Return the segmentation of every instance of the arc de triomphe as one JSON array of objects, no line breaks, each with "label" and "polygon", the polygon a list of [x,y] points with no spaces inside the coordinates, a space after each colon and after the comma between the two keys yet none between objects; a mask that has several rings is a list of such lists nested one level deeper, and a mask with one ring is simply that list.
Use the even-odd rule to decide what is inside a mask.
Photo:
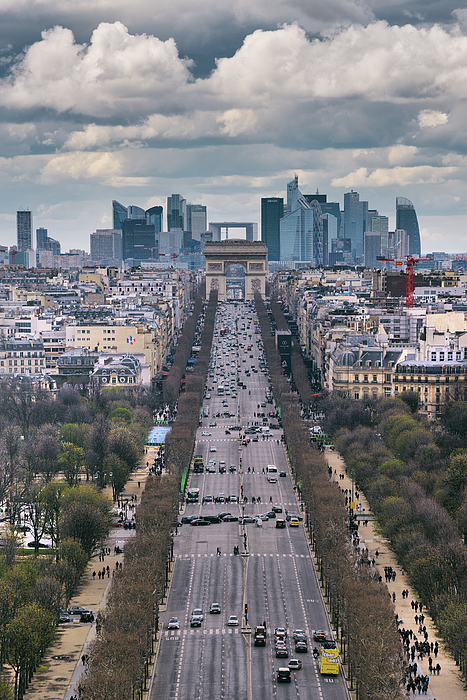
[{"label": "arc de triomphe", "polygon": [[229,266],[234,264],[243,266],[245,272],[245,300],[253,300],[255,292],[259,292],[264,298],[265,294],[266,262],[267,251],[265,241],[248,241],[241,239],[230,239],[220,242],[206,242],[204,255],[206,259],[206,297],[209,298],[210,290],[217,289],[219,300],[226,300],[226,272]]}]

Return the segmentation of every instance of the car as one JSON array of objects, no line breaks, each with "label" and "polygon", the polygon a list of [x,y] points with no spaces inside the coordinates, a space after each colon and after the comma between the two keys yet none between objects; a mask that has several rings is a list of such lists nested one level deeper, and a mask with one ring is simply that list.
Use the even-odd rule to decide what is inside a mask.
[{"label": "car", "polygon": [[266,511],[266,516],[267,515],[269,519],[275,519],[276,517],[276,513],[272,510],[267,512]]},{"label": "car", "polygon": [[313,640],[321,643],[327,641],[327,633],[322,630],[317,630],[313,633]]},{"label": "car", "polygon": [[289,526],[292,527],[299,527],[299,522],[298,518],[294,517],[291,517],[289,521]]},{"label": "car", "polygon": [[27,548],[48,548],[49,546],[48,544],[40,542],[32,541],[30,541],[27,546],[29,547]]},{"label": "car", "polygon": [[202,620],[200,617],[196,616],[192,616],[190,622],[190,626],[193,627],[201,627],[202,621]]},{"label": "car", "polygon": [[302,663],[300,660],[296,659],[290,659],[288,665],[289,669],[292,670],[298,670],[302,668]]},{"label": "car", "polygon": [[277,682],[286,682],[290,683],[291,681],[291,673],[289,668],[279,668],[277,672]]},{"label": "car", "polygon": [[210,614],[220,614],[221,612],[221,607],[219,603],[212,603],[210,607]]},{"label": "car", "polygon": [[215,422],[211,422],[209,425],[210,429],[211,428],[217,427],[217,423],[214,421]]},{"label": "car", "polygon": [[293,631],[293,639],[296,641],[306,641],[307,637],[306,632],[301,629],[297,629]]},{"label": "car", "polygon": [[229,470],[232,473],[236,472],[236,468],[237,469],[235,465],[230,465]]},{"label": "car", "polygon": [[92,612],[93,611],[85,611],[80,614],[80,622],[83,623],[93,623],[95,618]]},{"label": "car", "polygon": [[286,528],[286,521],[282,519],[277,519],[275,525],[277,529],[281,529]]},{"label": "car", "polygon": [[255,634],[254,642],[254,646],[266,646],[266,639],[264,635],[259,634]]},{"label": "car", "polygon": [[232,515],[227,515],[222,518],[222,520],[225,522],[238,522],[239,519],[238,516]]},{"label": "car", "polygon": [[191,515],[187,516],[183,516],[181,519],[181,524],[189,524],[194,520],[198,518],[198,515]]},{"label": "car", "polygon": [[211,394],[209,393],[207,393],[205,397],[205,398],[209,400],[211,398]]},{"label": "car", "polygon": [[219,473],[221,474],[225,474],[226,472],[226,466],[221,464],[220,462],[219,469]]},{"label": "car", "polygon": [[167,625],[167,629],[171,630],[172,629],[180,629],[180,625],[179,621],[177,617],[171,617]]},{"label": "car", "polygon": [[199,608],[194,608],[192,611],[192,616],[196,616],[199,617],[202,622],[204,618],[203,611],[203,610]]},{"label": "car", "polygon": [[286,519],[288,521],[290,521],[291,518],[295,518],[302,522],[303,518],[303,517],[297,514],[289,514],[291,513],[287,514]]},{"label": "car", "polygon": [[205,470],[208,473],[215,473],[216,469],[215,464],[210,464],[208,463]]},{"label": "car", "polygon": [[59,615],[59,624],[62,624],[70,622],[70,618],[68,614],[67,613],[62,611]]},{"label": "car", "polygon": [[282,507],[278,506],[273,506],[271,510],[275,512],[276,513],[282,513]]},{"label": "car", "polygon": [[285,645],[281,645],[276,647],[276,657],[281,658],[288,658],[289,653],[287,648]]},{"label": "car", "polygon": [[220,512],[222,513],[218,513],[217,515],[221,520],[226,516],[232,514],[229,512]]},{"label": "car", "polygon": [[210,503],[213,502],[213,498],[212,495],[205,495],[202,500],[202,504],[206,503]]},{"label": "car", "polygon": [[68,609],[68,614],[71,615],[80,615],[83,613],[87,613],[91,612],[89,609],[82,606],[70,606]]},{"label": "car", "polygon": [[286,471],[281,471],[279,474],[280,477],[285,477],[287,476]]},{"label": "car", "polygon": [[238,499],[237,495],[230,495],[228,498],[228,502],[231,503],[238,503]]},{"label": "car", "polygon": [[193,526],[207,526],[211,525],[211,522],[209,520],[201,519],[203,518],[198,518],[193,520],[189,523]]},{"label": "car", "polygon": [[213,445],[211,445],[210,448],[210,453],[214,453],[217,452],[217,447]]},{"label": "car", "polygon": [[304,641],[297,641],[295,644],[295,652],[298,653],[307,653],[307,643]]},{"label": "car", "polygon": [[240,624],[236,615],[230,615],[227,622],[227,626],[237,626]]},{"label": "car", "polygon": [[201,435],[204,436],[211,436],[211,432],[207,431],[202,431]]},{"label": "car", "polygon": [[259,514],[254,517],[262,521],[268,521],[269,519],[268,515],[265,513],[263,514]]},{"label": "car", "polygon": [[218,503],[225,503],[226,501],[226,497],[224,493],[218,493],[218,494],[215,499],[215,502]]},{"label": "car", "polygon": [[240,520],[245,524],[253,524],[257,521],[256,520],[254,517],[250,516],[245,516]]},{"label": "car", "polygon": [[287,638],[287,630],[286,628],[278,627],[279,628],[275,628],[274,633],[275,637],[282,637]]}]

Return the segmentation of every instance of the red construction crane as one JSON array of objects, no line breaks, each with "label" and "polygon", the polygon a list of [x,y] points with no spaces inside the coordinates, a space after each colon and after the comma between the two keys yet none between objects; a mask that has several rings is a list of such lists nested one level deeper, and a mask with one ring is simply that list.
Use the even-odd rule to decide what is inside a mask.
[{"label": "red construction crane", "polygon": [[417,262],[428,260],[434,260],[434,256],[431,254],[423,257],[415,257],[412,255],[407,255],[405,261],[380,257],[375,258],[380,262],[385,261],[395,262],[398,265],[406,264],[406,308],[413,308],[413,267],[419,263]]}]

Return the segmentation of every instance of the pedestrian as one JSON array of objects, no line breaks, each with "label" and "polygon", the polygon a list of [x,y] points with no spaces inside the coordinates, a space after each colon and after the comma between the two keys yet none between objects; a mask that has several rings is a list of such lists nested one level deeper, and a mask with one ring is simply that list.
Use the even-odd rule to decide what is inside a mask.
[{"label": "pedestrian", "polygon": [[96,571],[93,571],[92,575],[93,581],[95,581],[96,575]]},{"label": "pedestrian", "polygon": [[100,569],[98,572],[98,579],[101,580],[101,576],[102,576]]},{"label": "pedestrian", "polygon": [[217,547],[217,555],[221,555],[221,551],[220,547]]},{"label": "pedestrian", "polygon": [[110,568],[111,567],[107,566],[107,577],[110,578]]},{"label": "pedestrian", "polygon": [[441,668],[440,664],[438,663],[437,663],[435,668],[436,672],[436,675],[439,675]]}]

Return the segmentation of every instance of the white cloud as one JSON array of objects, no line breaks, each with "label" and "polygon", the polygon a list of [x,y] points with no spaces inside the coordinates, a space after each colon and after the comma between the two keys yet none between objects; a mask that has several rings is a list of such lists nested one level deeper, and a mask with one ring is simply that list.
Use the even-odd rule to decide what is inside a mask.
[{"label": "white cloud", "polygon": [[402,165],[411,162],[418,151],[417,147],[399,144],[389,149],[388,156],[388,163],[391,165]]},{"label": "white cloud", "polygon": [[189,60],[179,58],[175,42],[171,39],[163,42],[153,36],[141,35],[132,36],[121,22],[100,24],[94,32],[89,46],[76,44],[72,31],[58,26],[42,33],[42,40],[28,48],[24,56],[14,68],[10,77],[1,83],[0,94],[4,106],[16,109],[27,109],[41,107],[55,110],[59,113],[68,112],[99,116],[144,114],[159,101],[173,108],[179,99],[178,91],[190,81]]},{"label": "white cloud", "polygon": [[457,172],[457,169],[453,167],[436,167],[424,165],[423,166],[405,167],[397,167],[390,169],[376,169],[370,172],[367,168],[361,168],[343,177],[333,179],[331,183],[333,187],[342,187],[346,188],[363,187],[386,187],[394,185],[405,187],[409,185],[434,184],[443,183]]},{"label": "white cloud", "polygon": [[91,153],[85,153],[75,152],[51,157],[41,172],[40,179],[41,184],[46,184],[59,183],[65,180],[80,180],[95,179],[101,182],[105,182],[114,177],[122,175],[122,169],[121,156],[116,153],[105,152]]},{"label": "white cloud", "polygon": [[448,114],[437,110],[428,110],[423,110],[419,113],[418,118],[419,124],[422,129],[427,128],[434,127],[448,123],[449,118]]}]

